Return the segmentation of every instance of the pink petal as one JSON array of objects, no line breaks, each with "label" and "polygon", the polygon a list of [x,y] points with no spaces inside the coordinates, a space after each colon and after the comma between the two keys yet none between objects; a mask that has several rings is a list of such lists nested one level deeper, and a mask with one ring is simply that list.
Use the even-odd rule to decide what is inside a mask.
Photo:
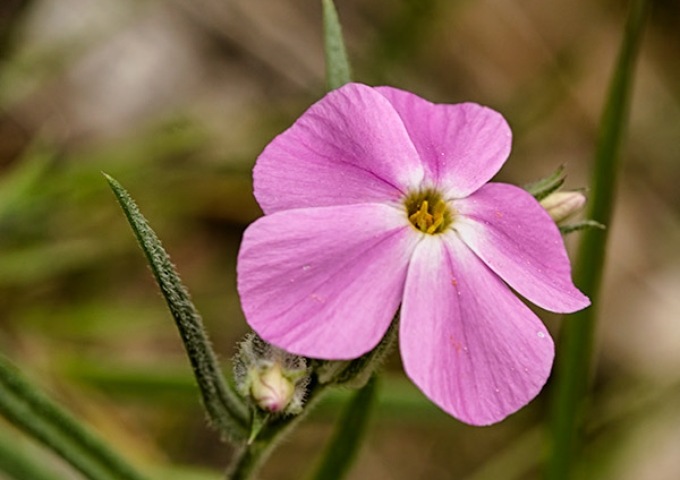
[{"label": "pink petal", "polygon": [[292,353],[322,359],[346,359],[355,358],[374,348],[384,335],[396,312],[402,297],[407,267],[412,252],[421,237],[410,225],[403,211],[385,204],[358,205],[289,210],[260,218],[245,231],[238,260],[238,288],[247,322],[263,339]]},{"label": "pink petal", "polygon": [[254,171],[254,193],[266,214],[294,208],[341,205],[399,200],[405,191],[422,180],[423,168],[417,153],[398,114],[387,100],[372,88],[359,84],[349,84],[328,94],[310,108],[286,131],[274,139],[258,158]]},{"label": "pink petal", "polygon": [[389,87],[377,87],[376,89],[389,100],[399,113],[418,152],[426,168],[426,180],[444,190],[447,195],[456,198],[466,197],[487,182],[497,173],[508,157],[511,147],[512,134],[507,122],[500,114],[489,108],[472,103],[449,104],[434,104],[408,92]]},{"label": "pink petal", "polygon": [[489,183],[467,198],[455,201],[452,206],[459,212],[452,226],[464,241],[485,263],[514,289],[533,303],[545,309],[561,313],[568,313],[587,307],[591,302],[572,284],[570,264],[562,238],[557,227],[548,214],[530,194],[515,186],[499,183]]},{"label": "pink petal", "polygon": [[455,235],[429,236],[416,247],[408,272],[401,312],[400,345],[405,371],[426,396],[448,413],[469,424],[486,425],[499,421],[528,403],[538,394],[549,375],[554,354],[553,342],[543,324]]}]

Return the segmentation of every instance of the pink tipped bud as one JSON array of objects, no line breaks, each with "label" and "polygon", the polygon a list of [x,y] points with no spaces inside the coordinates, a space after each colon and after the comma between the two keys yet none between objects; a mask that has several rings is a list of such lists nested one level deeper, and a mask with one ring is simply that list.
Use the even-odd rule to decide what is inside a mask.
[{"label": "pink tipped bud", "polygon": [[295,385],[283,373],[279,364],[275,363],[269,368],[259,373],[255,368],[251,372],[252,384],[251,382],[250,391],[252,398],[257,406],[266,411],[274,413],[283,411],[290,403],[295,393]]},{"label": "pink tipped bud", "polygon": [[586,197],[582,193],[574,191],[567,191],[563,192],[556,192],[552,193],[539,202],[550,215],[554,221],[558,224],[568,219],[583,209],[586,202]]},{"label": "pink tipped bud", "polygon": [[240,347],[234,362],[234,372],[237,389],[249,402],[252,407],[272,414],[297,415],[303,410],[305,398],[310,377],[306,358],[288,353],[264,341],[256,335],[252,334],[246,336]]}]

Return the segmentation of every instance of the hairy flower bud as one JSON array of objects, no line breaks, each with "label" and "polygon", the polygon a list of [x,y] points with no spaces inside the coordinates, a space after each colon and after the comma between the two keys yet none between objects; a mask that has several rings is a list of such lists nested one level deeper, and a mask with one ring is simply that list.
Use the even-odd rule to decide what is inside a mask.
[{"label": "hairy flower bud", "polygon": [[584,208],[586,201],[586,197],[581,192],[573,191],[566,191],[564,192],[558,191],[552,193],[539,202],[550,215],[557,224],[563,222],[579,212]]},{"label": "hairy flower bud", "polygon": [[292,399],[295,392],[295,386],[293,382],[283,374],[281,366],[277,362],[262,372],[255,368],[250,371],[251,378],[250,393],[252,398],[257,406],[262,409],[274,413],[282,411],[288,406]]},{"label": "hairy flower bud", "polygon": [[307,386],[309,382],[309,375],[305,358],[287,352],[267,343],[255,334],[247,335],[241,344],[234,362],[234,372],[238,390],[242,395],[250,400],[255,407],[269,413],[297,414],[302,411]]}]

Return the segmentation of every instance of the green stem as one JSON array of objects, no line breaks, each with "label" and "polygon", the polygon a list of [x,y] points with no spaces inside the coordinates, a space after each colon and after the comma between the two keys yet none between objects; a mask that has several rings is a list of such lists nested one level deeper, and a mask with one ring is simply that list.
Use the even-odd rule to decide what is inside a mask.
[{"label": "green stem", "polygon": [[[574,270],[574,282],[590,298],[594,306],[571,315],[565,320],[560,336],[559,356],[556,363],[555,386],[552,409],[551,452],[545,473],[546,480],[565,480],[571,478],[573,466],[578,457],[583,415],[591,371],[591,362],[597,309],[605,257],[605,249],[608,230],[594,229],[584,230]],[[613,210],[615,181],[619,163],[618,159],[628,115],[634,68],[648,11],[648,1],[636,0],[632,3],[621,48],[604,111],[595,159],[595,169],[591,189],[589,218],[604,225],[610,225]]]},{"label": "green stem", "polygon": [[203,398],[203,403],[213,424],[224,437],[234,440],[242,440],[248,437],[248,416],[246,407],[238,395],[225,382],[215,354],[212,348],[201,318],[158,238],[150,227],[125,189],[113,178],[104,174],[117,198],[145,254],[174,319],[192,366],[195,377]]},{"label": "green stem", "polygon": [[[284,417],[268,422],[262,429],[255,441],[244,444],[233,460],[227,476],[228,480],[247,480],[253,476],[276,445],[278,439],[286,432],[291,431],[304,416],[303,414],[293,417]],[[332,0],[322,0],[326,69],[328,90],[334,90],[351,81],[351,67],[348,59],[338,15]],[[327,385],[320,384],[317,377],[314,384],[309,386],[309,394],[304,412],[310,411],[312,406],[326,389]]]},{"label": "green stem", "polygon": [[252,478],[257,472],[268,456],[278,444],[278,440],[294,429],[314,407],[329,387],[314,381],[309,387],[309,393],[303,413],[296,416],[281,417],[270,421],[263,427],[261,432],[255,440],[249,444],[245,441],[233,459],[227,474],[227,480],[247,480]]},{"label": "green stem", "polygon": [[366,433],[370,416],[376,401],[378,383],[375,374],[365,386],[356,392],[353,397],[347,404],[342,414],[338,420],[334,434],[326,448],[324,455],[312,478],[314,480],[340,480],[346,476],[356,457]]},{"label": "green stem", "polygon": [[[375,403],[377,392],[377,382],[373,377],[365,386],[356,392],[350,401],[337,424],[337,429],[332,438],[324,458],[314,479],[340,479],[348,469],[361,444],[360,440],[365,433],[370,411]],[[331,386],[320,384],[315,381],[310,387],[308,399],[303,414],[292,417],[283,417],[270,422],[264,426],[260,434],[253,443],[244,443],[233,459],[227,476],[227,480],[247,480],[252,478],[278,443],[279,439],[292,430],[305,416],[328,390]],[[323,476],[331,471],[334,475]]]},{"label": "green stem", "polygon": [[0,356],[0,411],[10,422],[54,451],[87,477],[93,480],[143,480],[143,477],[139,474],[97,437],[87,430],[76,420],[29,384],[4,358]]},{"label": "green stem", "polygon": [[257,443],[244,445],[234,458],[229,472],[227,475],[227,480],[247,480],[257,472],[267,456],[269,452],[273,447],[272,442],[268,445],[258,442]]}]

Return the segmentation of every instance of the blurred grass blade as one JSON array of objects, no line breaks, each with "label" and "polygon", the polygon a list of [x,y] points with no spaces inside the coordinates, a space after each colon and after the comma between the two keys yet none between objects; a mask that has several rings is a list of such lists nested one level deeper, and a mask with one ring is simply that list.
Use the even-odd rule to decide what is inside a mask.
[{"label": "blurred grass blade", "polygon": [[[584,231],[574,269],[574,282],[591,300],[593,305],[566,318],[562,327],[555,377],[556,383],[552,401],[551,452],[545,473],[546,480],[565,480],[570,478],[578,456],[582,425],[581,424],[590,375],[593,338],[604,262],[608,229],[591,228]],[[649,8],[647,0],[634,0],[631,6],[623,40],[604,109],[596,153],[593,179],[590,191],[589,212],[586,218],[609,226],[613,209],[615,180],[618,168],[618,159],[627,120],[634,69]]]},{"label": "blurred grass blade", "polygon": [[28,452],[21,448],[14,432],[11,436],[2,431],[0,433],[0,473],[0,478],[4,478],[16,480],[65,480],[65,477],[54,472],[51,468],[36,460],[35,452]]},{"label": "blurred grass blade", "polygon": [[322,0],[323,6],[324,39],[327,83],[328,90],[334,90],[352,81],[351,69],[342,34],[341,26],[339,20],[338,15],[332,0]]},{"label": "blurred grass blade", "polygon": [[0,184],[0,220],[7,215],[15,213],[20,210],[20,206],[28,202],[31,191],[45,175],[57,156],[57,152],[41,142],[37,141],[29,147],[18,163],[18,164],[10,174],[1,179]]},{"label": "blurred grass blade", "polygon": [[246,407],[236,393],[227,386],[200,317],[161,243],[140,212],[132,199],[122,186],[110,176],[104,174],[117,198],[145,254],[174,319],[187,352],[207,411],[212,424],[227,438],[233,440],[242,440],[247,438],[248,432],[247,428],[248,418]]},{"label": "blurred grass blade", "polygon": [[62,457],[88,478],[92,480],[144,480],[142,476],[135,471],[103,442],[62,409],[30,385],[4,357],[0,356],[0,413],[18,428],[39,441]]},{"label": "blurred grass blade", "polygon": [[462,478],[466,480],[519,480],[529,478],[531,473],[538,467],[540,459],[535,453],[541,450],[544,437],[543,430],[537,427],[530,427],[527,431],[516,433],[511,442],[497,450],[491,455],[471,474]]},{"label": "blurred grass blade", "polygon": [[342,480],[349,471],[357,455],[367,428],[368,420],[375,404],[378,387],[377,379],[374,375],[366,385],[357,391],[347,404],[341,416],[338,420],[332,438],[327,446],[321,462],[311,480]]}]

